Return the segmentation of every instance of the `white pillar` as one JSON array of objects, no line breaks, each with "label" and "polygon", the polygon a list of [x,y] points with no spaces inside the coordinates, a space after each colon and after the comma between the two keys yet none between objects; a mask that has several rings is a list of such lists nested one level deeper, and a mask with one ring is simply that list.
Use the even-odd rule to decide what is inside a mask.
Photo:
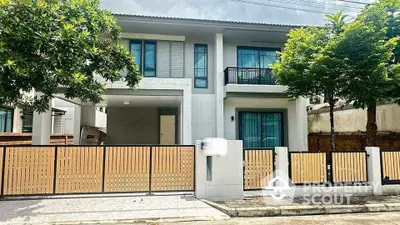
[{"label": "white pillar", "polygon": [[381,167],[380,148],[378,147],[366,147],[366,150],[368,155],[367,159],[368,175],[368,181],[369,181],[373,188],[373,194],[376,195],[382,195],[382,182]]},{"label": "white pillar", "polygon": [[203,153],[201,149],[201,143],[202,141],[197,140],[196,142],[195,155],[195,161],[196,159],[195,166],[195,197],[198,199],[206,199],[207,197],[207,172],[206,157]]},{"label": "white pillar", "polygon": [[96,107],[94,106],[82,106],[81,109],[81,125],[84,126],[95,127],[96,125]]},{"label": "white pillar", "polygon": [[[298,151],[308,151],[308,124],[307,103],[307,99],[303,98],[304,97],[300,97],[296,99],[296,117],[297,125],[296,134],[297,140],[296,144],[298,149]],[[288,146],[291,147],[295,147],[293,146]]]},{"label": "white pillar", "polygon": [[[200,199],[215,200],[238,200],[243,199],[244,195],[243,190],[243,148],[241,140],[228,140],[228,149],[227,154],[223,156],[206,156],[201,148],[201,141],[196,141],[196,166],[195,171],[196,175],[195,186],[195,196]],[[207,181],[207,169],[210,173],[210,177]],[[207,157],[211,159],[208,166],[207,164]]]},{"label": "white pillar", "polygon": [[[284,184],[289,184],[289,167],[288,148],[286,147],[275,147],[275,151],[276,157],[275,159],[276,163],[276,171],[280,173],[277,175],[287,183]],[[278,181],[276,184],[277,186],[284,185]]]},{"label": "white pillar", "polygon": [[73,143],[74,145],[78,145],[80,144],[80,140],[81,122],[81,106],[79,105],[74,105],[73,125]]},{"label": "white pillar", "polygon": [[52,122],[52,101],[50,101],[48,110],[45,112],[40,114],[36,112],[33,113],[32,136],[32,145],[49,145],[50,141],[51,130]]},{"label": "white pillar", "polygon": [[189,86],[185,87],[183,93],[181,108],[181,113],[182,121],[181,126],[182,140],[181,144],[188,145],[189,145],[193,144],[192,139],[192,88],[190,84]]},{"label": "white pillar", "polygon": [[214,67],[215,85],[216,107],[216,137],[224,137],[224,101],[223,90],[224,84],[223,51],[223,33],[216,33],[214,41]]}]

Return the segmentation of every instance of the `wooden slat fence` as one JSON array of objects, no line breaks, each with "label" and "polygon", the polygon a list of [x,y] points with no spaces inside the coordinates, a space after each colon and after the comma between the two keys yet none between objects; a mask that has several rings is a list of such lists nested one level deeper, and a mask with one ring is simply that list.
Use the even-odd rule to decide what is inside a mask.
[{"label": "wooden slat fence", "polygon": [[5,195],[15,195],[46,194],[53,194],[54,166],[54,162],[55,152],[53,147],[7,147],[5,158],[4,174],[3,193]]},{"label": "wooden slat fence", "polygon": [[132,146],[118,146],[114,147],[106,147],[105,172],[105,192],[145,192],[149,190],[150,170],[150,147],[138,146],[140,147]]},{"label": "wooden slat fence", "polygon": [[8,196],[33,195],[67,194],[80,193],[114,193],[137,192],[166,191],[194,191],[194,169],[195,155],[194,146],[24,146],[12,147],[0,147],[0,179],[1,195]]},{"label": "wooden slat fence", "polygon": [[265,149],[244,149],[244,163],[245,161],[244,170],[244,190],[255,190],[265,188],[269,179],[273,178],[274,166],[274,151]]},{"label": "wooden slat fence", "polygon": [[58,147],[57,152],[56,181],[56,194],[79,193],[100,193],[102,190],[102,171],[103,151],[103,147],[74,147]]},{"label": "wooden slat fence", "polygon": [[396,151],[381,151],[381,164],[382,174],[383,184],[400,184],[400,150]]},{"label": "wooden slat fence", "polygon": [[194,190],[194,151],[191,151],[191,147],[153,147],[152,156],[151,190],[158,191],[188,190]]},{"label": "wooden slat fence", "polygon": [[345,183],[364,182],[368,182],[367,175],[367,156],[366,152],[358,151],[360,152],[356,152],[332,152],[332,179],[334,183]]},{"label": "wooden slat fence", "polygon": [[324,183],[328,182],[327,167],[327,157],[326,153],[297,152],[290,152],[289,154],[290,172],[289,170],[291,180],[293,184],[307,184]]}]

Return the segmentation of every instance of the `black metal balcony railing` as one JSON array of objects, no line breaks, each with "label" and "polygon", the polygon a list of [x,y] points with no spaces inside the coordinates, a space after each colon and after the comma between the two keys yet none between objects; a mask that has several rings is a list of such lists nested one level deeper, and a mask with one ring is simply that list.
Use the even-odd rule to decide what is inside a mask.
[{"label": "black metal balcony railing", "polygon": [[272,74],[272,70],[268,68],[245,68],[231,67],[227,67],[224,72],[225,74],[225,85],[230,84],[245,84],[268,85],[276,85],[276,82]]}]

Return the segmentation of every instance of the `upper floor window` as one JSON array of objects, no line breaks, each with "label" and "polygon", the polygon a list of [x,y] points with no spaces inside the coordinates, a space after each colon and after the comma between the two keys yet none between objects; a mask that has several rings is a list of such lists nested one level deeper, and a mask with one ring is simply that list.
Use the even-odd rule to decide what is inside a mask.
[{"label": "upper floor window", "polygon": [[195,44],[194,49],[194,87],[197,88],[207,88],[208,86],[208,58],[207,45],[203,44]]},{"label": "upper floor window", "polygon": [[237,48],[238,66],[240,68],[269,68],[269,65],[273,64],[279,59],[279,55],[277,53],[280,49],[276,48],[272,48],[252,47],[239,47]]},{"label": "upper floor window", "polygon": [[0,132],[12,132],[13,126],[13,111],[15,111],[11,108],[8,108],[0,107]]},{"label": "upper floor window", "polygon": [[130,40],[130,51],[133,55],[135,59],[135,63],[139,66],[140,72],[146,77],[152,77],[156,76],[156,42],[154,41]]},{"label": "upper floor window", "polygon": [[33,118],[33,114],[32,112],[28,112],[24,111],[23,113],[22,124],[22,133],[32,133]]}]

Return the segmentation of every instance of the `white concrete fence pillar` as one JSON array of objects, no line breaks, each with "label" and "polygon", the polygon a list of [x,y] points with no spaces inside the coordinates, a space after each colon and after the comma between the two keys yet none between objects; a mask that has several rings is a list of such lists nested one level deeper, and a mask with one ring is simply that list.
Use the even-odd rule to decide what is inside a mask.
[{"label": "white concrete fence pillar", "polygon": [[368,155],[367,160],[368,180],[372,186],[373,194],[374,195],[382,195],[382,188],[381,161],[380,148],[378,147],[366,147],[366,151]]},{"label": "white concrete fence pillar", "polygon": [[73,144],[75,145],[79,145],[80,143],[81,121],[81,106],[79,105],[74,105],[74,113],[73,120],[74,118],[73,125]]},{"label": "white concrete fence pillar", "polygon": [[[289,167],[288,148],[286,147],[275,147],[275,155],[276,153],[275,160],[276,166],[275,170],[279,172],[280,173],[275,175],[277,175],[286,182],[286,184],[289,184]],[[282,183],[278,181],[276,184],[276,186],[280,186],[285,185],[285,183]]]},{"label": "white concrete fence pillar", "polygon": [[201,141],[196,141],[195,157],[196,155],[196,166],[195,171],[196,175],[195,186],[195,195],[197,199],[218,200],[234,200],[243,199],[244,195],[243,184],[243,152],[242,141],[238,140],[228,140],[228,150],[226,156],[206,156],[201,148]]},{"label": "white concrete fence pillar", "polygon": [[[49,145],[52,126],[52,101],[49,102],[49,107],[47,111],[39,114],[38,112],[34,112],[33,114],[32,133],[32,145]],[[39,95],[41,94],[36,94]]]}]

